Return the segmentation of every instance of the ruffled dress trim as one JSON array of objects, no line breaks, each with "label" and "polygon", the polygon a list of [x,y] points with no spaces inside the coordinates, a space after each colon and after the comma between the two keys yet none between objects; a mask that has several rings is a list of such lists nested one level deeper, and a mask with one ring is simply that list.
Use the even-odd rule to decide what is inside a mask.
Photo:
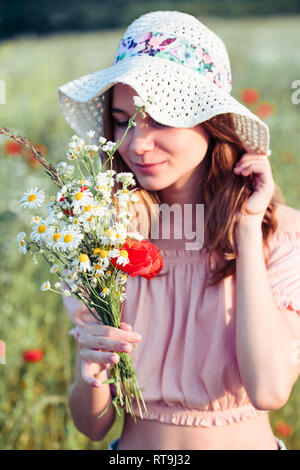
[{"label": "ruffled dress trim", "polygon": [[[162,422],[176,425],[191,426],[197,427],[198,426],[211,427],[237,423],[251,419],[264,414],[268,413],[268,410],[258,410],[250,403],[243,406],[225,410],[212,411],[185,409],[186,408],[170,407],[161,401],[156,402],[145,402],[148,412],[147,414],[142,406],[143,417],[144,419],[155,420]],[[133,408],[136,416],[139,416],[138,407],[134,401]]]}]

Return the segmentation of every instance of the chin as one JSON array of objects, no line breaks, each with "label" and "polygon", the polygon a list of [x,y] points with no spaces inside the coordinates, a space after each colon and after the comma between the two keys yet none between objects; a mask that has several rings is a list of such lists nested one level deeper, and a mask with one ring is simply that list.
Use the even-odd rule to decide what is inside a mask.
[{"label": "chin", "polygon": [[142,188],[149,191],[160,191],[170,186],[170,183],[155,182],[148,182],[140,180],[138,180],[139,183]]}]

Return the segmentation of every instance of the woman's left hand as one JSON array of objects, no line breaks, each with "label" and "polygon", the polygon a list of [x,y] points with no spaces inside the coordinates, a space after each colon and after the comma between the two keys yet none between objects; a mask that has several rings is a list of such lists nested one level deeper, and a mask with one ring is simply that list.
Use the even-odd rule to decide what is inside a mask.
[{"label": "woman's left hand", "polygon": [[261,225],[265,212],[271,199],[275,188],[275,184],[273,178],[271,168],[267,154],[260,154],[250,151],[243,155],[233,170],[235,175],[240,175],[245,177],[253,173],[253,185],[255,190],[248,200],[246,207],[245,212],[239,216],[238,225],[257,224]]}]

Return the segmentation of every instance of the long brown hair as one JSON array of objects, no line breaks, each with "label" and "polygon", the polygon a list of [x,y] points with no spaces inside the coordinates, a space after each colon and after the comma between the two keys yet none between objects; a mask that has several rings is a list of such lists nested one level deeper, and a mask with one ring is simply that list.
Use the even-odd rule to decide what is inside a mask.
[{"label": "long brown hair", "polygon": [[[232,113],[228,113],[215,116],[201,124],[209,136],[209,145],[203,162],[205,162],[203,180],[203,184],[199,185],[199,193],[205,206],[204,225],[204,247],[207,251],[209,258],[210,273],[206,285],[211,286],[215,285],[227,276],[235,274],[237,253],[237,246],[234,234],[238,214],[244,211],[248,199],[254,190],[252,176],[244,177],[233,173],[234,166],[245,152],[245,148],[234,129]],[[262,227],[263,241],[266,264],[270,258],[269,241],[278,228],[278,222],[275,214],[278,203],[285,203],[284,198],[279,187],[275,186],[274,192],[263,218]],[[151,229],[150,220],[150,215],[153,210],[150,206],[162,204],[162,202],[157,191],[150,191],[141,187],[137,180],[136,185],[136,193],[141,199],[147,211],[149,223],[149,234]],[[109,140],[114,140],[114,135],[111,110],[112,104],[112,87],[106,91],[104,103],[104,136]],[[113,161],[113,169],[117,172],[132,172],[126,164],[117,151]],[[214,257],[216,261],[213,268],[211,262]],[[157,217],[162,215],[158,212]]]}]

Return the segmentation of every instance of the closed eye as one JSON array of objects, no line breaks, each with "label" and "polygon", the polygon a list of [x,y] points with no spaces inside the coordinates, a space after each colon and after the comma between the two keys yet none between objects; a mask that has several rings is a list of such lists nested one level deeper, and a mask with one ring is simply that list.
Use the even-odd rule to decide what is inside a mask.
[{"label": "closed eye", "polygon": [[[118,127],[123,128],[127,128],[129,121],[118,121],[114,116],[113,118],[114,124]],[[149,117],[150,122],[153,127],[158,128],[169,127],[165,125],[159,123],[153,119]]]}]

